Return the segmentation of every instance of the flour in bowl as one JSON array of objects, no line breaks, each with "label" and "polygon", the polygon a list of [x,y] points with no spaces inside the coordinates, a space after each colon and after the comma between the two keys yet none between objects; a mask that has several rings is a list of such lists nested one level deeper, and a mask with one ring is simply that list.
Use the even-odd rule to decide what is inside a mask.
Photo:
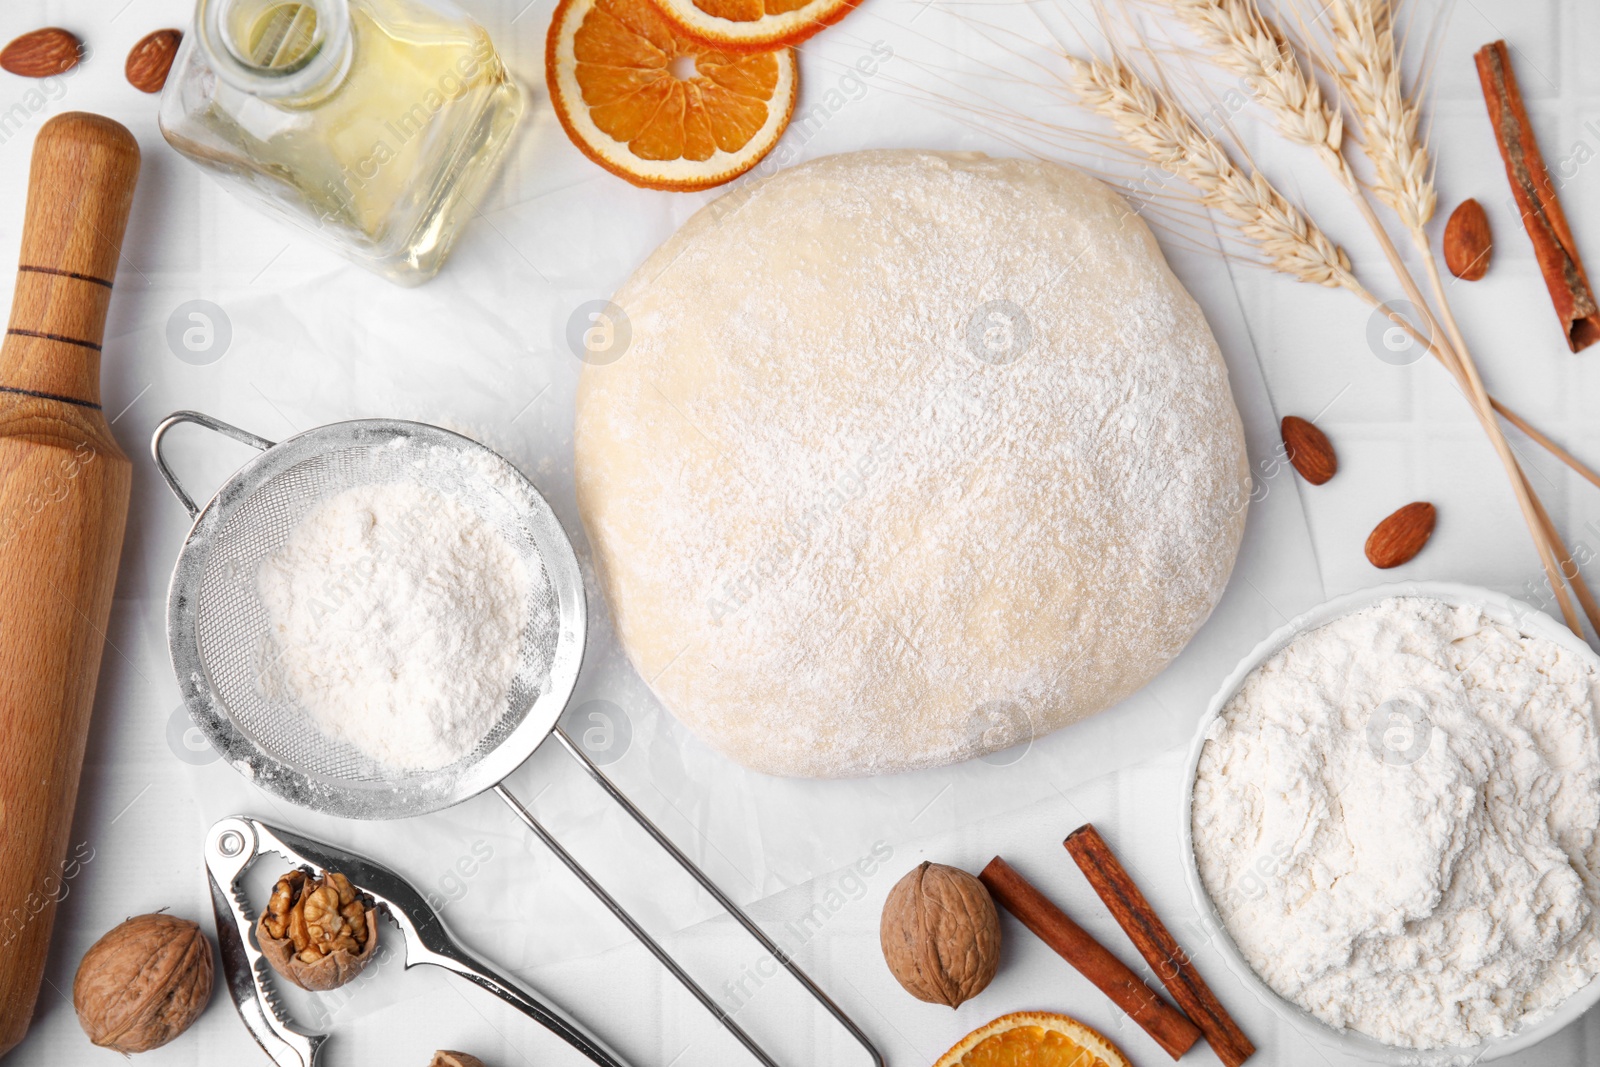
[{"label": "flour in bowl", "polygon": [[1471,1046],[1539,1020],[1600,973],[1600,762],[1595,713],[1599,679],[1587,660],[1567,648],[1497,623],[1478,609],[1420,597],[1391,598],[1301,635],[1253,671],[1208,732],[1193,791],[1194,851],[1203,883],[1242,955],[1271,988],[1323,1021],[1405,1049]]},{"label": "flour in bowl", "polygon": [[519,661],[520,638],[534,584],[539,581],[500,532],[464,504],[419,484],[362,485],[319,502],[257,573],[258,593],[268,613],[276,663],[271,676],[310,716],[323,732],[394,768],[410,770],[443,768],[470,753],[501,717]]}]

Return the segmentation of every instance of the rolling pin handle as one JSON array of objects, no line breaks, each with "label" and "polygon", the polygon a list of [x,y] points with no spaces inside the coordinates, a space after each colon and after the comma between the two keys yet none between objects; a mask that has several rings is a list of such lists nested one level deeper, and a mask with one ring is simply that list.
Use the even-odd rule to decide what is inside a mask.
[{"label": "rolling pin handle", "polygon": [[140,164],[139,144],[127,129],[107,117],[80,112],[58,114],[42,126],[34,144],[15,290],[4,346],[0,350],[0,386],[11,393],[98,410],[100,402],[100,362],[105,323]]},{"label": "rolling pin handle", "polygon": [[162,450],[163,438],[171,428],[182,423],[193,423],[262,451],[274,447],[274,442],[199,412],[182,410],[171,414],[158,425],[153,434],[151,442],[152,455],[159,471],[170,489],[192,518],[198,517],[200,509],[173,472]]}]

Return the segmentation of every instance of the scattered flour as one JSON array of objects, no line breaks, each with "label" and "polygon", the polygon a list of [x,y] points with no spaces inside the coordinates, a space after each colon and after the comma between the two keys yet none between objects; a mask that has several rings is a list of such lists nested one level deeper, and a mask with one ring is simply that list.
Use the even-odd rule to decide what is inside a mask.
[{"label": "scattered flour", "polygon": [[1407,1049],[1471,1046],[1537,1021],[1600,973],[1600,756],[1596,736],[1596,672],[1580,656],[1547,640],[1518,633],[1475,609],[1411,596],[1389,599],[1300,636],[1253,672],[1213,726],[1201,756],[1193,796],[1194,847],[1202,879],[1240,951],[1270,987],[1325,1022]]},{"label": "scattered flour", "polygon": [[258,571],[257,583],[278,655],[276,677],[323,731],[394,769],[432,769],[446,766],[471,752],[501,716],[518,663],[520,638],[534,584],[543,574],[532,574],[507,540],[466,505],[419,484],[399,483],[358,487],[328,498],[309,513]]}]

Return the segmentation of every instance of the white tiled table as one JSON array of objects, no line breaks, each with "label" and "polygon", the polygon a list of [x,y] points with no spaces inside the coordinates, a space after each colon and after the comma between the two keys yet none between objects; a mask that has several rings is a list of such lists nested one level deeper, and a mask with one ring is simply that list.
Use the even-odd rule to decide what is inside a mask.
[{"label": "white tiled table", "polygon": [[[706,197],[636,191],[584,162],[543,109],[530,123],[507,175],[440,280],[411,293],[372,279],[230,200],[160,142],[153,103],[122,83],[122,56],[148,30],[189,23],[186,0],[14,0],[0,9],[0,39],[46,24],[67,25],[91,43],[94,58],[46,98],[6,75],[0,84],[0,261],[16,248],[29,144],[47,114],[72,107],[104,112],[130,125],[145,149],[145,164],[113,310],[104,376],[105,405],[135,466],[135,499],[73,839],[94,850],[62,906],[38,1021],[8,1064],[112,1063],[80,1034],[67,997],[77,958],[124,915],[165,907],[210,923],[198,851],[206,823],[237,808],[370,850],[449,902],[446,914],[474,946],[578,1014],[639,1064],[735,1064],[749,1060],[484,797],[402,827],[339,824],[275,805],[185,743],[162,630],[166,578],[187,524],[146,457],[149,431],[171,409],[197,407],[275,438],[333,419],[379,414],[428,419],[473,432],[526,466],[572,531],[570,409],[578,363],[562,349],[567,316],[578,303],[605,294]],[[1277,414],[1319,415],[1341,451],[1340,477],[1315,492],[1282,475],[1256,514],[1229,601],[1173,672],[1124,708],[1036,745],[1023,757],[848,788],[806,783],[754,783],[664,721],[613,645],[601,610],[580,696],[622,705],[633,745],[609,769],[858,1019],[896,1067],[925,1066],[967,1029],[1008,1010],[1063,1009],[1110,1033],[1140,1065],[1164,1063],[1161,1052],[1079,976],[1012,924],[996,984],[957,1013],[912,1001],[895,986],[877,954],[876,917],[890,884],[922,857],[974,868],[1001,852],[1131,963],[1135,957],[1061,850],[1060,838],[1087,818],[1098,824],[1182,935],[1195,919],[1176,860],[1182,747],[1211,687],[1269,629],[1323,598],[1378,582],[1359,549],[1374,520],[1411,498],[1435,500],[1442,516],[1433,544],[1397,577],[1452,579],[1537,595],[1541,573],[1496,460],[1461,400],[1432,365],[1388,366],[1365,342],[1366,315],[1346,296],[1182,253],[1174,264],[1208,310],[1232,367],[1256,460],[1270,456]],[[1480,43],[1507,36],[1547,155],[1565,165],[1563,199],[1582,248],[1600,257],[1600,166],[1586,161],[1600,154],[1600,67],[1582,60],[1600,41],[1600,9],[1585,0],[1464,0],[1447,26],[1434,76],[1433,131],[1443,211],[1468,194],[1485,202],[1498,243],[1494,268],[1457,306],[1493,390],[1589,461],[1600,464],[1600,354],[1568,355],[1507,198],[1469,57]],[[555,755],[540,753],[515,779],[553,824],[785,1063],[861,1063],[832,1026],[771,972],[756,946],[706,909]],[[880,145],[1005,149],[1003,144],[906,94],[940,44],[971,41],[944,0],[867,0],[860,11],[804,48],[802,112],[824,102],[857,56],[880,40],[896,50],[883,75],[785,140],[796,159]],[[423,1064],[434,1047],[468,1048],[493,1065],[580,1063],[575,1054],[500,1004],[442,976],[386,965],[351,994],[295,1008],[335,1032],[328,1064]],[[1258,1004],[1201,940],[1190,950],[1271,1065],[1342,1063]],[[550,0],[465,0],[525,80],[538,85]],[[192,1033],[141,1061],[162,1064],[263,1063],[221,991]],[[1519,440],[1551,511],[1572,540],[1600,548],[1600,494]],[[173,309],[198,297],[222,306],[234,332],[230,350],[208,366],[179,361],[164,340]],[[1600,1016],[1594,1013],[1516,1063],[1576,1066],[1600,1059]],[[1249,143],[1293,196],[1322,197],[1321,175],[1252,133]],[[1348,211],[1317,212],[1362,268],[1382,266]],[[195,479],[216,484],[244,454],[179,453]],[[1114,759],[1075,760],[1077,751],[1116,752]],[[1184,1062],[1215,1062],[1203,1047]]]}]

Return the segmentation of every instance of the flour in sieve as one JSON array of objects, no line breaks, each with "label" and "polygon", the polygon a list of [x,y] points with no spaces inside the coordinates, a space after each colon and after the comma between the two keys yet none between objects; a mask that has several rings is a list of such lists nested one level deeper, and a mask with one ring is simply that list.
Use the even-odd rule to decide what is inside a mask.
[{"label": "flour in sieve", "polygon": [[323,731],[384,764],[402,769],[436,769],[468,755],[501,717],[518,666],[520,638],[530,598],[543,573],[533,574],[501,533],[463,503],[421,485],[400,483],[356,487],[324,500],[301,521],[278,551],[264,560],[256,578],[277,657],[273,676]]},{"label": "flour in sieve", "polygon": [[1193,797],[1194,849],[1202,879],[1236,945],[1267,985],[1325,1022],[1407,1048],[1471,1046],[1539,1020],[1600,973],[1600,759],[1595,720],[1596,673],[1585,658],[1548,640],[1499,625],[1479,609],[1417,596],[1386,600],[1299,636],[1251,673],[1212,727],[1200,759]]}]

